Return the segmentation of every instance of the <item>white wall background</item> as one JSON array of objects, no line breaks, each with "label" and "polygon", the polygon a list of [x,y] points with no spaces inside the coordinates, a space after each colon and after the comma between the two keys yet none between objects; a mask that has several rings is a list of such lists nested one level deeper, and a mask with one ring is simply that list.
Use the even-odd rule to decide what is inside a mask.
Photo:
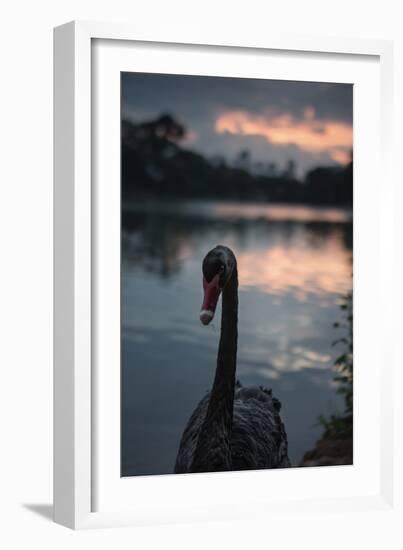
[{"label": "white wall background", "polygon": [[[13,0],[2,7],[0,113],[0,258],[0,343],[0,546],[6,549],[21,548],[108,548],[135,547],[140,549],[157,548],[193,549],[226,547],[243,548],[323,548],[327,550],[360,547],[393,549],[402,547],[402,528],[396,513],[323,516],[319,520],[307,514],[298,519],[291,530],[286,518],[267,519],[266,523],[246,522],[145,528],[110,529],[94,532],[72,532],[50,522],[52,491],[52,27],[73,19],[88,19],[132,22],[138,25],[152,22],[156,33],[166,26],[200,29],[211,27],[224,33],[229,29],[252,37],[254,29],[306,33],[385,38],[396,40],[397,91],[399,99],[397,118],[398,127],[402,125],[403,81],[403,18],[400,12],[401,2],[390,0],[371,2],[367,0],[299,0],[263,1],[205,0],[198,2],[176,0],[140,2],[135,0],[73,0],[45,1]],[[403,203],[403,193],[400,187],[397,199]],[[403,222],[398,221],[398,228],[403,235]],[[402,182],[401,167],[397,175]]]}]

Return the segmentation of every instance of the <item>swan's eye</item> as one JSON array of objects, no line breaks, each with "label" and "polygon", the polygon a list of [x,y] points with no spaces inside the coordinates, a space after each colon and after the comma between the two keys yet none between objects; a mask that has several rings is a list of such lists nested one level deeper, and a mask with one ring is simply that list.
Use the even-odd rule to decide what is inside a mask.
[{"label": "swan's eye", "polygon": [[223,265],[220,266],[220,271],[223,272],[225,268],[225,266]]}]

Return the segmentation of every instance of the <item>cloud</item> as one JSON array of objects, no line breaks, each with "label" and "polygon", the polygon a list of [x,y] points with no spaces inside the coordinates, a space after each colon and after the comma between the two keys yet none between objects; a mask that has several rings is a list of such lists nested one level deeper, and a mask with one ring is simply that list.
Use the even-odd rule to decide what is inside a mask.
[{"label": "cloud", "polygon": [[[171,113],[190,132],[185,145],[207,156],[220,156],[229,161],[235,159],[241,149],[250,149],[253,160],[265,163],[272,162],[283,168],[290,158],[297,162],[297,174],[302,177],[306,172],[319,165],[344,164],[348,162],[351,146],[320,145],[320,138],[339,135],[341,131],[351,135],[353,108],[353,88],[351,84],[307,82],[240,78],[139,73],[122,73],[122,114],[135,122],[150,120],[165,112]],[[249,122],[257,124],[260,134],[236,133],[229,130],[217,132],[216,121],[230,113],[247,113]],[[263,128],[276,121],[287,126],[282,129],[277,126],[270,136]],[[292,140],[284,144],[290,136],[290,127],[294,129]],[[318,146],[308,148],[308,138]]]},{"label": "cloud", "polygon": [[349,152],[352,147],[353,132],[351,124],[338,120],[316,118],[315,108],[308,106],[304,110],[302,118],[298,118],[289,112],[277,113],[269,110],[262,114],[257,114],[242,110],[225,111],[219,114],[215,121],[215,131],[219,134],[236,134],[244,136],[261,136],[273,145],[282,146],[294,145],[302,151],[313,154],[327,152],[336,163],[345,164],[350,161]]}]

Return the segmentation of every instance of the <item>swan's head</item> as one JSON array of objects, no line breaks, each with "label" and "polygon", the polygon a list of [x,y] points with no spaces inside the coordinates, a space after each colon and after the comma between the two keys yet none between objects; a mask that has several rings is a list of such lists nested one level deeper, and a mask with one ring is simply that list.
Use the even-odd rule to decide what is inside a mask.
[{"label": "swan's head", "polygon": [[221,292],[230,278],[236,265],[236,261],[234,253],[227,247],[219,245],[206,254],[202,264],[203,282],[204,297],[200,313],[200,319],[203,325],[208,325],[214,317],[215,312],[218,300]]}]

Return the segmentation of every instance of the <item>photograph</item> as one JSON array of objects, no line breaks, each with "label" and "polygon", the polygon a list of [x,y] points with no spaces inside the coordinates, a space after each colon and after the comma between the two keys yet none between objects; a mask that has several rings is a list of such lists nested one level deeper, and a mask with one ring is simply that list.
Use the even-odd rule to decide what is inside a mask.
[{"label": "photograph", "polygon": [[353,465],[353,84],[171,74],[121,72],[121,182],[121,477],[134,476]]}]

